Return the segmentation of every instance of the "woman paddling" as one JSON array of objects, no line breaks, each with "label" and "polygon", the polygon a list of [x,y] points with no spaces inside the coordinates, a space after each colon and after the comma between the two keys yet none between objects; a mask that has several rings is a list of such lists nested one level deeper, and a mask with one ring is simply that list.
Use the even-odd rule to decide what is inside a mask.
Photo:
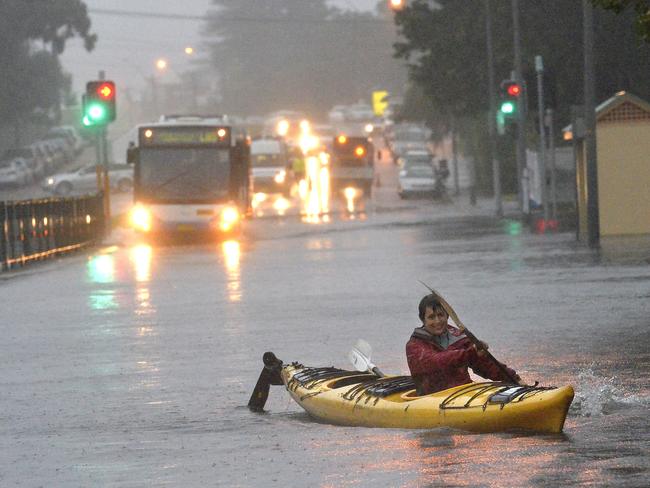
[{"label": "woman paddling", "polygon": [[419,317],[424,325],[415,329],[406,345],[406,352],[408,365],[419,395],[424,395],[472,382],[467,368],[480,376],[491,380],[512,382],[513,379],[519,382],[520,378],[515,371],[493,360],[487,353],[487,344],[482,343],[483,348],[477,348],[461,329],[448,325],[448,314],[437,295],[431,294],[422,298],[418,307]]}]

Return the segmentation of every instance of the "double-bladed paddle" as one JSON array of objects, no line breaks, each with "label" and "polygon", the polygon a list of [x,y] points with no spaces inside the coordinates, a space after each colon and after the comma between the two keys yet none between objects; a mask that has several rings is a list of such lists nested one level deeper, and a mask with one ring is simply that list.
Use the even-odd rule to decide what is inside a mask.
[{"label": "double-bladed paddle", "polygon": [[372,353],[372,349],[369,343],[361,339],[360,338],[350,351],[348,355],[348,358],[357,371],[366,371],[371,372],[380,377],[386,376],[371,362],[370,358]]}]

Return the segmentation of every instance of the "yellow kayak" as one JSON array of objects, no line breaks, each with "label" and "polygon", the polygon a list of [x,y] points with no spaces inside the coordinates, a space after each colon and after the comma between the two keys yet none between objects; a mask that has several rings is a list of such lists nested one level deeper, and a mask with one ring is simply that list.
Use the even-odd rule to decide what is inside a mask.
[{"label": "yellow kayak", "polygon": [[393,376],[379,377],[374,374],[330,368],[315,368],[293,363],[282,365],[280,372],[281,380],[294,400],[313,417],[329,423],[352,426],[423,429],[439,427],[447,427],[477,432],[493,432],[516,429],[550,433],[558,433],[562,431],[567,413],[575,392],[571,386],[547,387],[516,385],[497,382],[479,382],[467,384],[424,396],[417,396],[411,376]]}]

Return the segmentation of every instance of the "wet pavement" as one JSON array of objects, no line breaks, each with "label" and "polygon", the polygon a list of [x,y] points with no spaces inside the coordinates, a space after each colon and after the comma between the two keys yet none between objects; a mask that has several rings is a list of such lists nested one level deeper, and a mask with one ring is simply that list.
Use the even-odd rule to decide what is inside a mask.
[{"label": "wet pavement", "polygon": [[[573,234],[534,235],[514,219],[494,219],[487,200],[472,208],[462,199],[446,206],[422,200],[400,201],[389,177],[359,214],[335,207],[327,222],[305,223],[296,215],[247,222],[244,237],[238,241],[174,247],[139,245],[130,233],[118,229],[107,246],[89,255],[73,256],[0,278],[3,304],[0,393],[0,486],[318,486],[322,487],[363,486],[647,486],[650,454],[650,248],[640,242],[618,242],[608,251],[592,251],[576,243]],[[386,373],[408,373],[403,346],[417,323],[417,303],[425,291],[419,279],[441,291],[468,327],[491,346],[491,353],[519,371],[524,380],[549,385],[574,384],[577,394],[562,435],[534,435],[522,433],[472,434],[449,430],[410,430],[339,427],[313,422],[281,387],[273,387],[264,414],[252,414],[245,406],[262,367],[261,354],[269,349],[286,362],[349,368],[346,354],[359,337],[373,344],[373,361]]]}]

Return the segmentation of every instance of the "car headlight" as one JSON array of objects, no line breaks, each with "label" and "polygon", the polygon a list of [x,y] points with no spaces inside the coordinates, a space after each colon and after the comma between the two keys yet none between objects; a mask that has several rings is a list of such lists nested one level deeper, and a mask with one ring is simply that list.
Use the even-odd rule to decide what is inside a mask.
[{"label": "car headlight", "polygon": [[277,173],[276,173],[274,177],[274,181],[278,184],[281,184],[285,182],[286,176],[286,171],[284,170],[282,170]]},{"label": "car headlight", "polygon": [[399,173],[400,178],[401,177],[405,177],[407,173],[405,170],[401,170]]},{"label": "car headlight", "polygon": [[47,185],[54,185],[55,180],[53,180],[55,179],[50,177],[50,178],[47,179]]},{"label": "car headlight", "polygon": [[148,209],[141,205],[136,205],[131,211],[130,215],[130,219],[131,225],[134,229],[145,232],[149,232],[151,229],[151,225],[152,217],[151,213]]},{"label": "car headlight", "polygon": [[226,232],[232,230],[239,221],[240,217],[239,211],[234,207],[227,207],[222,210],[220,217],[220,222],[219,226],[222,231]]}]

